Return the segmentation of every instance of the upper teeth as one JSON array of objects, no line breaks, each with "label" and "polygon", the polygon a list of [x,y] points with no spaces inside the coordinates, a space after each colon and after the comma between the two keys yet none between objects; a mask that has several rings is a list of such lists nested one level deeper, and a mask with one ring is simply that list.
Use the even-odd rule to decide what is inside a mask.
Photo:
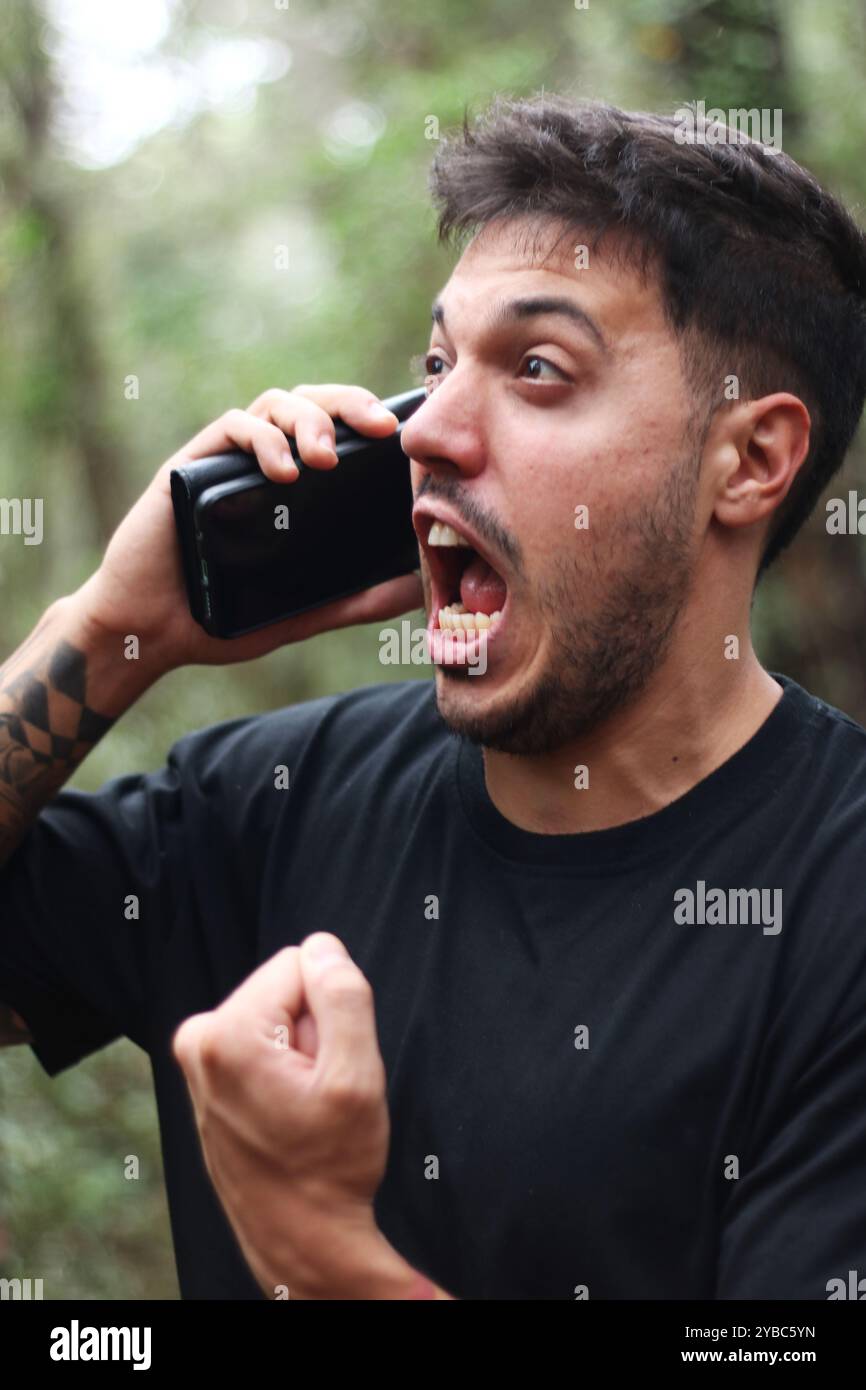
[{"label": "upper teeth", "polygon": [[428,546],[472,548],[469,542],[450,525],[434,520],[428,535]]}]

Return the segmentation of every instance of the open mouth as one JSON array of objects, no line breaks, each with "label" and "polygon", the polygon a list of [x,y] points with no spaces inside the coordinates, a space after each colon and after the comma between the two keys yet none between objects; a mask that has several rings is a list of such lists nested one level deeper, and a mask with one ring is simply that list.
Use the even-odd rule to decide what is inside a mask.
[{"label": "open mouth", "polygon": [[451,644],[464,648],[464,656],[470,656],[472,648],[499,638],[503,629],[508,606],[508,587],[505,579],[469,532],[450,521],[423,511],[415,511],[415,521],[431,577],[431,609],[428,632],[431,638],[440,633],[450,633]]}]

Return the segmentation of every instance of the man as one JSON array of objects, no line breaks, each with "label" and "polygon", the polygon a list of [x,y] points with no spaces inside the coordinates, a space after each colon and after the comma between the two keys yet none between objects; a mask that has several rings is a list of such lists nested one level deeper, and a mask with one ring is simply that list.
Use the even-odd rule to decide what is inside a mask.
[{"label": "man", "polygon": [[[311,466],[331,467],[335,415],[374,435],[396,428],[359,387],[275,389],[210,425],[164,466],[114,536],[97,573],[52,606],[5,672],[1,994],[51,1074],[122,1034],[151,1055],[181,1290],[188,1297],[339,1297],[823,1299],[851,1269],[866,1271],[866,947],[860,905],[866,830],[866,733],[845,716],[759,664],[748,633],[755,579],[796,534],[850,446],[866,393],[866,240],[848,213],[787,155],[698,124],[683,144],[675,120],[549,98],[500,101],[438,151],[431,174],[442,234],[472,234],[434,309],[425,401],[405,426],[429,631],[459,619],[486,646],[485,673],[445,659],[428,682],[368,688],[185,735],[157,774],[120,776],[94,795],[57,790],[90,746],[154,679],[180,664],[243,660],[326,628],[394,616],[419,602],[415,579],[404,579],[234,643],[209,638],[185,614],[166,483],[170,466],[235,444],[254,450],[266,474],[291,484],[286,435]],[[184,1077],[188,1082],[223,1214],[207,1177]],[[139,635],[141,660],[122,659],[127,633]],[[290,768],[289,791],[276,788],[275,766]]]}]

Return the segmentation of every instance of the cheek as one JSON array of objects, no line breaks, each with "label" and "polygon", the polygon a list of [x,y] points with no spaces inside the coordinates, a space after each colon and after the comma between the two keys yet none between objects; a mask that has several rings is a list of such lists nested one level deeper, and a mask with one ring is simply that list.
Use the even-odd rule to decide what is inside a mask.
[{"label": "cheek", "polygon": [[582,532],[591,544],[600,547],[639,519],[642,511],[656,496],[665,476],[679,460],[679,427],[666,418],[640,411],[635,417],[624,408],[618,421],[596,421],[581,434],[577,448],[574,436],[557,452],[548,452],[543,468],[535,470],[530,486],[548,515],[559,517],[565,526]]},{"label": "cheek", "polygon": [[576,541],[583,550],[602,544],[634,505],[636,492],[633,475],[620,447],[611,447],[599,439],[590,439],[576,452],[573,439],[558,450],[548,446],[543,458],[538,458],[522,474],[520,487],[509,500],[509,512],[527,558],[527,567],[542,573],[559,555],[575,556]]}]

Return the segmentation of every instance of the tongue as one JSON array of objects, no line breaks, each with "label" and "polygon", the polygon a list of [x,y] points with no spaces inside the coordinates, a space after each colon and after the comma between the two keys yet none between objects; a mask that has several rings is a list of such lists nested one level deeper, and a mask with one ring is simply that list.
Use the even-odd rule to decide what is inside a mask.
[{"label": "tongue", "polygon": [[480,612],[489,615],[504,608],[506,599],[507,589],[504,579],[482,558],[478,555],[467,567],[461,576],[460,591],[460,599],[470,613]]}]

